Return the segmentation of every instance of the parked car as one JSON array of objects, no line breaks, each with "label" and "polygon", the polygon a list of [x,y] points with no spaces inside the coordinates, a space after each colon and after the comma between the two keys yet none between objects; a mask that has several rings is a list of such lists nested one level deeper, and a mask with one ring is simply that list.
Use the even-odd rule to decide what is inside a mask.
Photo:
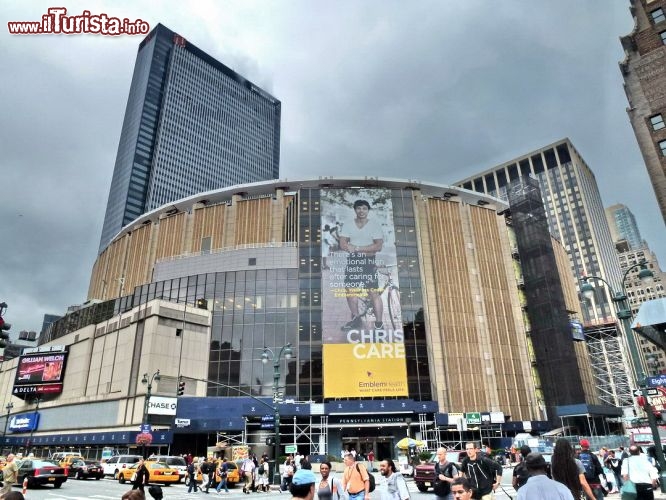
[{"label": "parked car", "polygon": [[151,455],[147,460],[153,460],[166,463],[169,467],[177,469],[179,472],[179,482],[184,480],[187,474],[187,464],[184,458],[180,456],[155,455]]},{"label": "parked car", "polygon": [[73,477],[79,480],[90,478],[98,480],[102,479],[104,477],[104,473],[101,463],[91,460],[75,460],[69,467],[68,477]]},{"label": "parked car", "polygon": [[[179,473],[177,469],[169,467],[166,463],[151,460],[147,460],[144,462],[150,474],[149,483],[160,483],[166,485],[180,482]],[[118,480],[120,484],[123,484],[130,481],[138,466],[138,462],[129,467],[119,470],[118,475]]]},{"label": "parked car", "polygon": [[[414,467],[414,480],[419,491],[422,492],[426,492],[431,486],[432,488],[435,478],[435,464],[437,460],[436,453],[433,452],[429,460]],[[466,451],[447,451],[447,461],[455,463],[459,469],[460,463],[466,455]]]},{"label": "parked car", "polygon": [[17,463],[18,467],[17,481],[19,485],[27,478],[28,489],[38,485],[52,484],[56,488],[60,488],[63,483],[67,480],[66,470],[54,461],[37,459],[26,459]]},{"label": "parked car", "polygon": [[131,466],[139,461],[142,457],[139,455],[117,455],[110,458],[104,463],[102,464],[104,475],[111,475],[114,479],[118,479],[118,472]]}]

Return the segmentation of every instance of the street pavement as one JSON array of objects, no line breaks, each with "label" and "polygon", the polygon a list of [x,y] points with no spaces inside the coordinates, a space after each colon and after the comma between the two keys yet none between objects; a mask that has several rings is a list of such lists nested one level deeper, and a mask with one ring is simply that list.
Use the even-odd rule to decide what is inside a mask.
[{"label": "street pavement", "polygon": [[[119,500],[123,494],[131,487],[127,484],[120,485],[117,481],[110,479],[104,479],[100,481],[88,480],[83,481],[69,480],[62,485],[61,489],[55,489],[50,486],[36,488],[27,490],[26,499],[31,500]],[[258,493],[244,494],[241,487],[231,488],[229,494],[216,494],[212,489],[208,495],[203,492],[193,493],[187,493],[187,487],[182,484],[162,488],[165,499],[174,500],[183,500],[195,498],[227,498],[231,500],[238,500],[243,497],[249,500],[262,500],[262,497],[278,497],[287,500],[292,496],[288,493],[279,493],[278,489],[267,493]],[[508,500],[515,499],[517,493],[511,486],[512,468],[505,467],[502,479],[502,488],[498,489],[495,495],[495,500]],[[432,490],[426,493],[419,492],[412,478],[407,478],[408,489],[412,500],[436,500]],[[666,500],[666,494],[659,491],[655,493],[655,499]],[[606,499],[611,500],[620,499],[620,494],[608,494]],[[379,473],[375,472],[378,487],[381,483]],[[373,500],[380,500],[376,492],[370,495]],[[20,491],[21,487],[15,487],[15,491]],[[152,499],[147,493],[147,500]]]}]

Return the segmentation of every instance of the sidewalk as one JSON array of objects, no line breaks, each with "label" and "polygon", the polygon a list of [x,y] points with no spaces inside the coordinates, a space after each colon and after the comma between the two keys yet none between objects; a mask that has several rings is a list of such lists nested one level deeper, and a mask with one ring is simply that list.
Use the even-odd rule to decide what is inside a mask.
[{"label": "sidewalk", "polygon": [[[655,499],[666,500],[666,493],[662,493],[659,488],[658,489],[654,491],[654,497]],[[611,499],[615,500],[620,498],[620,494],[618,493],[613,493],[606,496],[606,499]]]}]

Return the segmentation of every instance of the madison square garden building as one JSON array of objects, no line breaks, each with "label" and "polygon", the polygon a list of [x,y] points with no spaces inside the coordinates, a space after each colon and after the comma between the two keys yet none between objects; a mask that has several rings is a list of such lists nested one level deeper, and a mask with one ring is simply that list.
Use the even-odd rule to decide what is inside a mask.
[{"label": "madison square garden building", "polygon": [[[374,449],[377,456],[393,456],[395,443],[407,435],[425,440],[430,448],[465,438],[508,438],[519,431],[551,428],[567,410],[585,414],[596,402],[584,342],[577,342],[568,323],[580,313],[563,249],[547,232],[527,238],[542,243],[540,253],[520,252],[520,224],[505,201],[455,187],[389,179],[320,179],[266,181],[208,192],[172,203],[143,215],[116,235],[94,263],[86,307],[54,323],[38,349],[64,351],[70,357],[62,377],[62,392],[37,401],[17,391],[16,360],[5,364],[2,381],[14,395],[12,416],[40,411],[40,425],[29,435],[17,429],[5,439],[5,446],[54,445],[62,435],[79,447],[83,433],[101,447],[114,434],[129,447],[143,419],[150,421],[161,442],[174,453],[205,453],[206,447],[246,442],[259,452],[269,449],[275,406],[280,416],[281,455],[295,443],[301,453],[339,455],[341,448]],[[560,297],[548,335],[542,335],[530,314],[529,300],[545,290],[529,291],[529,278],[542,279],[545,274],[556,286],[543,295]],[[160,370],[160,377],[151,383],[151,405],[144,406],[148,386],[140,380]],[[154,399],[176,403],[172,412],[152,411]],[[74,408],[81,417],[75,422],[61,416]],[[176,397],[179,379],[185,382],[184,395]],[[363,228],[354,220],[368,217]],[[293,355],[284,356],[288,344]]]}]

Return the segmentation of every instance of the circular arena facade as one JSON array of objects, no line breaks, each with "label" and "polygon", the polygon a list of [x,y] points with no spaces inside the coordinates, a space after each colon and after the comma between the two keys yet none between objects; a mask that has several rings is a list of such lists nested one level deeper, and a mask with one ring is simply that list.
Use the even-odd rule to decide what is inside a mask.
[{"label": "circular arena facade", "polygon": [[[142,374],[160,370],[161,378],[152,395],[175,396],[179,381],[186,381],[185,395],[177,398],[178,411],[167,418],[150,415],[154,428],[163,428],[170,450],[183,453],[238,439],[258,447],[268,444],[270,407],[278,407],[282,420],[277,424],[283,443],[299,445],[299,452],[336,454],[343,447],[392,453],[394,442],[406,435],[419,436],[431,445],[448,441],[447,430],[461,431],[475,421],[493,437],[510,436],[523,429],[522,423],[544,424],[538,375],[534,369],[532,349],[509,206],[500,200],[455,187],[411,181],[373,178],[321,178],[262,182],[203,193],[151,211],[124,228],[98,256],[93,269],[88,295],[91,306],[54,324],[42,345],[65,345],[70,354],[69,364],[108,381],[108,392],[86,386],[41,404],[46,417],[49,408],[118,399],[117,420],[106,429],[134,429],[144,418]],[[75,432],[64,423],[52,423],[50,432],[37,432],[36,437]],[[78,348],[84,331],[90,331],[89,346]],[[280,356],[289,345],[293,356]],[[123,380],[115,394],[113,389],[116,379]]]}]

